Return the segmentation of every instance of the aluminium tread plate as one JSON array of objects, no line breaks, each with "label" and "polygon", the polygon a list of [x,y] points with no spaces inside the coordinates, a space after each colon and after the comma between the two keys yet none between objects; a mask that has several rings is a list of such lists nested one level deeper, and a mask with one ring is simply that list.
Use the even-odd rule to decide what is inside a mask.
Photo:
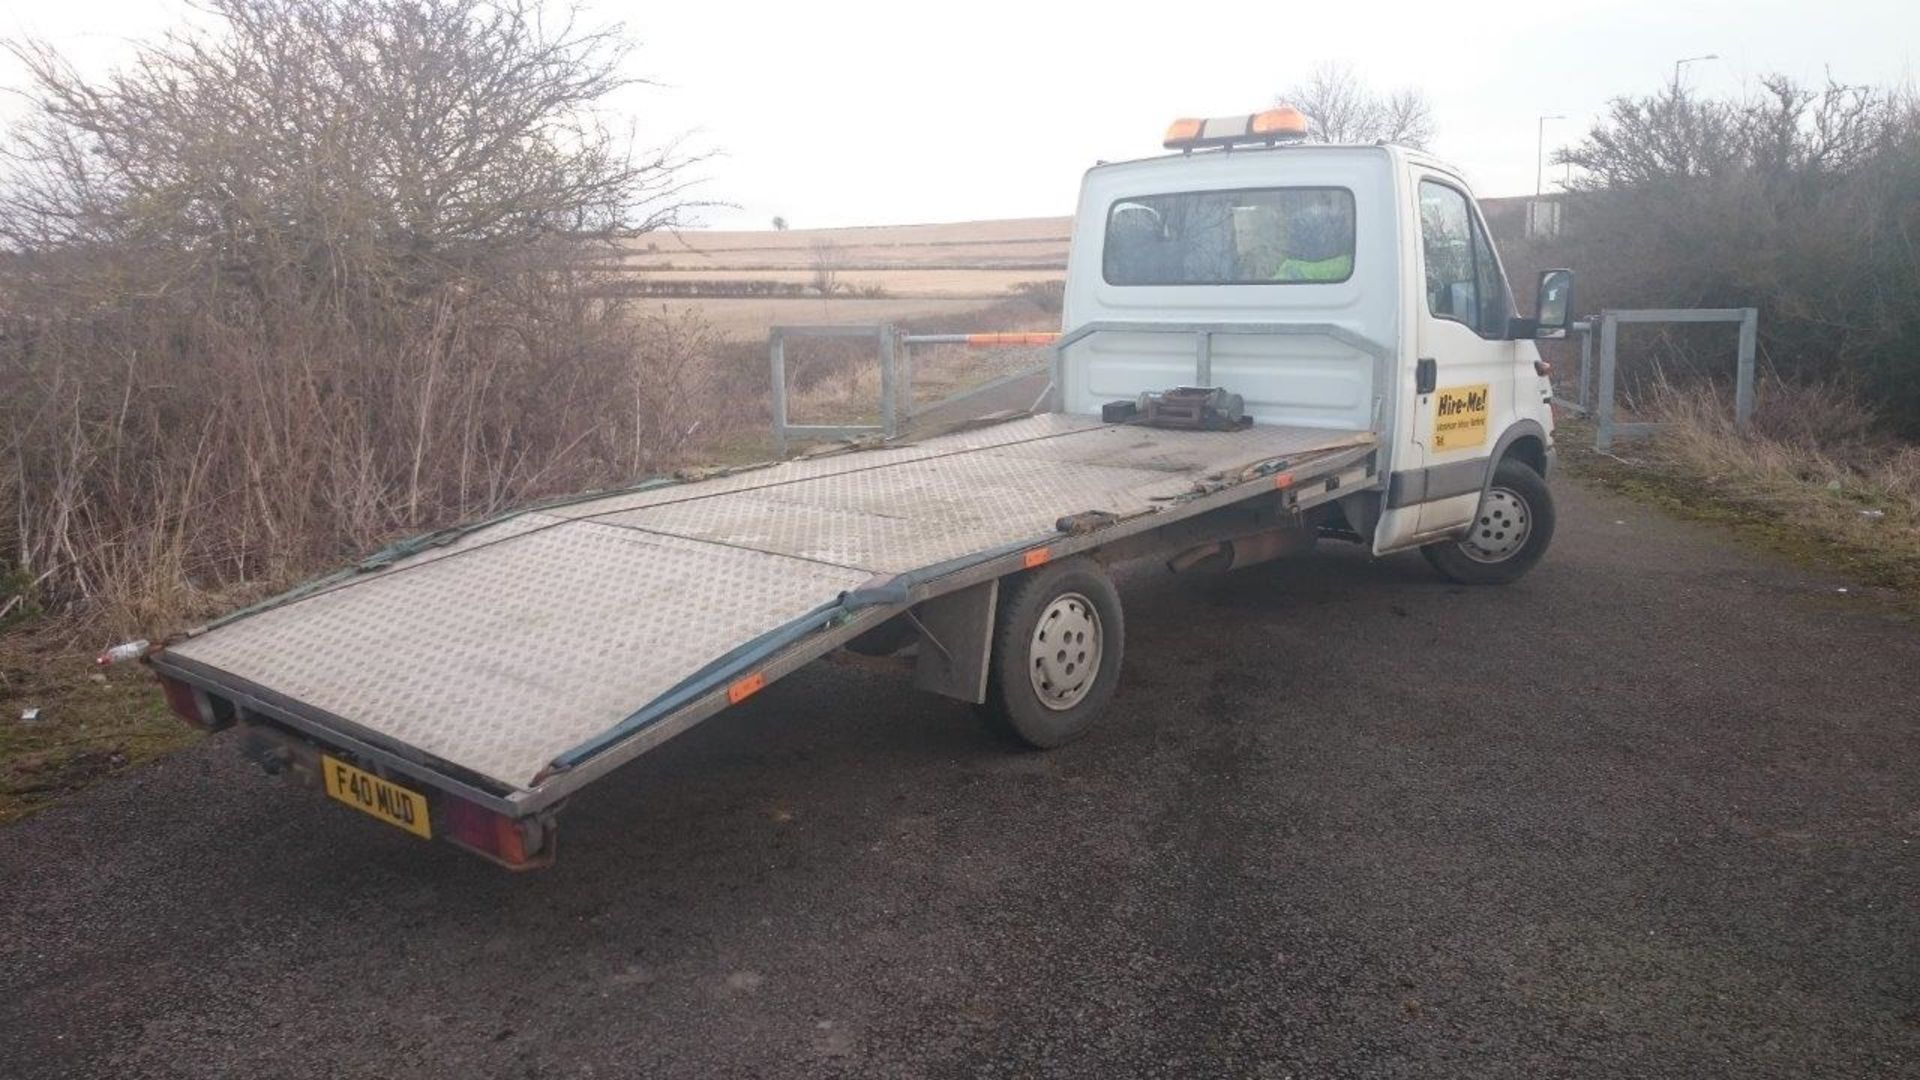
[{"label": "aluminium tread plate", "polygon": [[215,628],[171,647],[168,652],[244,680],[521,791],[555,756],[606,731],[716,657],[870,581],[1023,542],[1043,543],[1061,516],[1100,509],[1123,517],[1149,511],[1193,490],[1196,482],[1265,462],[1365,444],[1367,433],[1264,426],[1221,434],[1110,426],[1085,418],[1045,415],[899,447],[785,463],[693,483],[615,495],[513,517],[366,575]]},{"label": "aluminium tread plate", "polygon": [[764,488],[818,478],[1029,442],[1050,442],[1054,438],[1104,426],[1097,420],[1060,414],[1042,414],[927,439],[857,451],[783,461],[703,480],[695,486],[669,486],[621,494],[553,509],[551,513],[567,517],[601,516],[618,510],[709,497],[735,491]]}]

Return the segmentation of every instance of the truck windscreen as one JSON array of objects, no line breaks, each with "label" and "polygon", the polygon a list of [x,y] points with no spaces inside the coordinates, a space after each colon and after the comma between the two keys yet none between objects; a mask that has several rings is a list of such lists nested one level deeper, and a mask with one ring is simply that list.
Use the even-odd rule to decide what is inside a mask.
[{"label": "truck windscreen", "polygon": [[1355,246],[1355,200],[1349,189],[1324,187],[1289,187],[1242,190],[1166,193],[1119,199],[1108,210],[1103,259],[1103,277],[1108,284],[1122,286],[1300,284],[1343,282],[1352,275]]}]

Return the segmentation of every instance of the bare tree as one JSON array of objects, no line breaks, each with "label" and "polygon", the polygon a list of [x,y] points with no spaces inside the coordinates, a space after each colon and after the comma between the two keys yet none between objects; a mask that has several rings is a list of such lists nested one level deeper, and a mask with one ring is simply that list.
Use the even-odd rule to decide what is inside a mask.
[{"label": "bare tree", "polygon": [[683,207],[684,175],[672,148],[637,154],[599,105],[633,80],[622,72],[628,49],[619,27],[583,28],[569,17],[556,21],[534,0],[205,0],[218,22],[215,30],[175,32],[139,50],[135,62],[102,80],[90,80],[44,43],[9,42],[6,47],[26,69],[34,108],[14,134],[0,197],[0,242],[17,250],[108,244],[216,264],[256,286],[287,272],[338,282],[347,269],[429,286],[540,238],[620,238],[675,224]]},{"label": "bare tree", "polygon": [[1319,65],[1305,81],[1295,84],[1276,100],[1300,109],[1309,119],[1311,139],[1332,143],[1361,143],[1390,142],[1424,149],[1436,132],[1430,104],[1422,92],[1409,86],[1383,95],[1367,86],[1351,66],[1330,63]]},{"label": "bare tree", "polygon": [[1423,92],[1411,87],[1404,87],[1389,94],[1383,102],[1376,140],[1422,149],[1426,148],[1437,131],[1430,104]]},{"label": "bare tree", "polygon": [[686,371],[711,342],[689,322],[643,324],[609,286],[605,243],[676,223],[686,203],[686,159],[673,150],[637,147],[610,101],[630,80],[620,28],[587,25],[541,0],[199,0],[211,17],[139,46],[129,65],[102,77],[82,73],[45,44],[6,42],[23,67],[23,116],[0,151],[0,559],[48,604],[97,603],[136,627],[206,602],[203,591],[295,575],[389,536],[488,512],[524,498],[617,481],[667,460],[685,444],[698,383]]},{"label": "bare tree", "polygon": [[810,263],[812,271],[811,286],[822,296],[832,295],[839,287],[838,276],[845,262],[843,249],[834,241],[824,236],[813,240],[810,246]]},{"label": "bare tree", "polygon": [[1572,183],[1577,190],[1615,190],[1676,181],[1730,177],[1736,175],[1777,176],[1792,172],[1846,172],[1883,151],[1913,118],[1914,102],[1906,94],[1831,82],[1813,91],[1787,77],[1774,75],[1761,78],[1759,92],[1741,102],[1703,98],[1676,84],[1646,98],[1617,97],[1579,145],[1556,152],[1553,162],[1575,165],[1583,174]]},{"label": "bare tree", "polygon": [[772,219],[771,223],[773,228],[777,231],[787,231],[789,227],[787,219],[783,216],[776,215]]}]

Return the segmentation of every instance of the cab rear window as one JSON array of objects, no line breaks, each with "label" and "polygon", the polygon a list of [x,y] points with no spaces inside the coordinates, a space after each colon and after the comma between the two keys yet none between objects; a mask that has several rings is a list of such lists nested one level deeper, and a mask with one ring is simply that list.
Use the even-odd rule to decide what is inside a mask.
[{"label": "cab rear window", "polygon": [[1326,187],[1288,187],[1243,190],[1170,193],[1124,198],[1112,203],[1107,216],[1102,273],[1107,284],[1122,286],[1311,284],[1343,282],[1352,276],[1355,247],[1355,204],[1351,190]]}]

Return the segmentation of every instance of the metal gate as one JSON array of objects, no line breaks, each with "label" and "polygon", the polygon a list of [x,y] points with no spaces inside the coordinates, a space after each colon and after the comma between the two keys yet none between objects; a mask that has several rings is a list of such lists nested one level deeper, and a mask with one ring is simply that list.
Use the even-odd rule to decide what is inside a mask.
[{"label": "metal gate", "polygon": [[[916,406],[913,390],[916,349],[952,345],[972,348],[1052,346],[1060,335],[1052,332],[995,332],[952,334],[900,334],[892,324],[864,324],[776,325],[770,329],[769,340],[773,435],[777,453],[784,457],[794,440],[836,440],[876,436],[889,439],[899,436],[902,425],[917,415],[950,408],[968,400],[1000,390],[1016,382],[1046,374],[1051,366],[1044,362],[962,390],[924,406]],[[790,420],[787,372],[786,341],[790,338],[870,339],[874,342],[881,375],[880,424],[795,424]],[[1045,396],[1044,391],[1035,401],[1034,409]]]},{"label": "metal gate", "polygon": [[[1615,439],[1649,435],[1661,425],[1647,422],[1622,423],[1616,420],[1617,358],[1618,326],[1623,323],[1738,323],[1735,405],[1736,429],[1744,430],[1750,425],[1755,399],[1755,359],[1757,336],[1757,307],[1714,309],[1634,309],[1604,310],[1595,318],[1574,323],[1572,329],[1582,337],[1575,400],[1555,399],[1558,403],[1596,418],[1595,450],[1610,451]],[[1591,398],[1593,341],[1596,326],[1599,338],[1598,386]]]}]

